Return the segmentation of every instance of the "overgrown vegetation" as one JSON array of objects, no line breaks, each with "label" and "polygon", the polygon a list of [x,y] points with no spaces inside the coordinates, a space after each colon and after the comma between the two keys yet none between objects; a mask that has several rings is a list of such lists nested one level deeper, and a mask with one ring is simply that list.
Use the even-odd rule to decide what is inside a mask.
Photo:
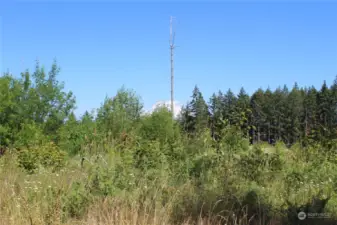
[{"label": "overgrown vegetation", "polygon": [[[286,87],[272,91],[257,90],[250,98],[243,89],[237,97],[231,92],[214,94],[208,105],[198,88],[194,89],[191,102],[184,107],[179,118],[174,120],[166,107],[160,107],[150,114],[144,114],[139,97],[132,91],[121,88],[114,97],[105,99],[97,114],[87,112],[79,119],[74,115],[75,99],[72,94],[63,91],[63,86],[56,79],[59,69],[55,62],[47,76],[38,63],[32,77],[27,70],[19,79],[7,74],[0,78],[0,125],[1,149],[6,149],[0,160],[0,212],[1,224],[190,224],[243,224],[337,224],[337,141],[337,78],[330,88],[325,82],[319,92],[315,88],[301,89],[296,85],[289,93]],[[311,218],[300,222],[297,215],[299,211],[325,213],[329,218]]]}]

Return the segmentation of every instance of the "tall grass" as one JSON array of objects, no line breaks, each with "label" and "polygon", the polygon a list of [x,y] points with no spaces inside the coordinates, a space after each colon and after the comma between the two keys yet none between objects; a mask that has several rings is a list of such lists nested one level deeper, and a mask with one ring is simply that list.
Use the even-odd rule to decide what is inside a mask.
[{"label": "tall grass", "polygon": [[[121,145],[117,142],[95,143],[88,154],[77,155],[67,159],[63,167],[58,170],[39,165],[38,169],[32,174],[27,173],[23,168],[18,166],[18,152],[9,152],[0,159],[0,224],[8,225],[39,224],[86,224],[94,225],[117,224],[134,225],[181,224],[187,225],[194,224],[260,225],[295,224],[300,222],[297,217],[298,211],[306,209],[313,212],[314,208],[312,202],[314,198],[322,200],[328,198],[327,203],[316,210],[329,213],[330,220],[319,220],[320,224],[336,224],[333,220],[337,215],[337,203],[336,192],[337,168],[333,157],[322,153],[319,147],[303,149],[299,145],[287,150],[283,145],[271,146],[256,146],[249,148],[244,139],[235,139],[229,147],[225,142],[219,148],[212,140],[199,138],[192,141],[183,140],[174,146],[163,145],[155,141],[146,141]],[[313,222],[313,219],[305,222]]]}]

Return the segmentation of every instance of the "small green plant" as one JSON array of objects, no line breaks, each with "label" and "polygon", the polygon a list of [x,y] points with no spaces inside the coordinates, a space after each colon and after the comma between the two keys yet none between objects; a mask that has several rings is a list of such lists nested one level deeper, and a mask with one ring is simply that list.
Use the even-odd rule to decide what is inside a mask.
[{"label": "small green plant", "polygon": [[98,166],[90,173],[89,182],[89,184],[90,192],[95,195],[102,196],[114,195],[116,188],[114,184],[114,171],[110,169],[106,169]]},{"label": "small green plant", "polygon": [[92,199],[90,194],[83,184],[83,183],[78,182],[74,182],[72,186],[70,191],[63,196],[63,211],[66,217],[77,218],[81,218],[86,212],[90,202]]}]

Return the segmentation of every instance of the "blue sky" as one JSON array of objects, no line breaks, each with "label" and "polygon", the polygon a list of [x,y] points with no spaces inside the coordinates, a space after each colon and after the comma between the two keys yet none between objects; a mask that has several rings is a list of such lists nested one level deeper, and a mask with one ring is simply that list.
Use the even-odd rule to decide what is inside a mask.
[{"label": "blue sky", "polygon": [[170,100],[169,16],[173,15],[177,18],[176,25],[175,78],[175,99],[183,104],[190,98],[194,86],[198,84],[207,101],[213,92],[230,88],[237,93],[242,85],[249,94],[261,87],[273,89],[280,85],[286,84],[290,87],[297,81],[300,86],[320,86],[325,79],[330,85],[337,73],[337,3],[331,1],[322,3],[307,1],[270,3],[253,1],[236,3],[223,1],[214,1],[210,3],[200,1],[170,2],[131,1],[126,3],[107,1],[96,2],[92,1],[35,1],[23,0],[0,3],[0,68],[2,72],[9,70],[16,75],[28,68],[33,71],[36,58],[48,69],[55,57],[61,68],[60,80],[65,82],[65,89],[73,91],[77,99],[77,115],[82,114],[85,110],[99,107],[106,95],[111,96],[123,85],[136,91],[141,97],[147,110],[158,101]]}]

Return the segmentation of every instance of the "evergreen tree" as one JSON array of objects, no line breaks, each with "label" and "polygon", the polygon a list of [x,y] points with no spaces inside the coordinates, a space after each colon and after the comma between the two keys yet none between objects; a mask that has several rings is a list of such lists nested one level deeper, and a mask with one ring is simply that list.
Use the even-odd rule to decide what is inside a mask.
[{"label": "evergreen tree", "polygon": [[329,136],[330,135],[329,130],[329,117],[331,114],[331,94],[329,89],[326,83],[326,81],[325,80],[320,90],[317,95],[318,109],[318,115],[317,113],[318,121],[318,128],[319,138],[322,139]]},{"label": "evergreen tree", "polygon": [[307,141],[308,139],[317,140],[317,134],[316,132],[318,128],[317,123],[317,118],[316,116],[318,112],[317,105],[317,90],[312,86],[305,91],[305,95],[303,103],[303,118],[302,122],[303,126],[303,135],[305,140]]},{"label": "evergreen tree", "polygon": [[284,124],[286,112],[287,96],[287,94],[284,88],[282,91],[281,87],[277,88],[273,94],[272,104],[270,106],[272,107],[271,110],[272,121],[273,135],[277,141],[281,141],[284,134],[284,130],[285,125]]},{"label": "evergreen tree", "polygon": [[331,93],[330,101],[329,120],[330,139],[336,139],[337,137],[337,76],[336,76],[330,89],[330,95]]},{"label": "evergreen tree", "polygon": [[296,142],[300,139],[301,135],[301,121],[303,109],[303,97],[297,83],[295,83],[295,84],[289,95],[287,99],[287,112],[286,117],[287,115],[286,134],[287,132],[285,143],[292,144]]},{"label": "evergreen tree", "polygon": [[211,126],[211,130],[212,136],[215,140],[219,140],[220,136],[220,133],[224,126],[223,118],[223,112],[224,104],[222,100],[223,99],[223,95],[221,91],[220,90],[216,96],[215,92],[211,97],[209,103],[209,107]]},{"label": "evergreen tree", "polygon": [[243,87],[242,87],[237,97],[237,99],[234,111],[234,124],[235,124],[240,127],[243,132],[247,138],[249,136],[250,122],[251,114],[252,116],[252,111],[250,107],[250,98],[249,96],[246,92]]},{"label": "evergreen tree", "polygon": [[184,127],[186,131],[191,132],[198,132],[207,127],[208,127],[209,119],[209,115],[208,106],[205,101],[202,94],[197,86],[194,87],[193,93],[191,97],[192,98],[191,102],[188,103],[187,106],[182,109],[182,113],[183,117],[182,122]]},{"label": "evergreen tree", "polygon": [[272,143],[273,135],[273,131],[274,123],[273,123],[275,119],[272,110],[273,106],[273,95],[272,91],[268,88],[264,93],[264,103],[262,108],[265,116],[265,123],[263,124],[262,125],[264,133],[264,137],[263,139],[269,143]]},{"label": "evergreen tree", "polygon": [[252,110],[252,125],[253,125],[251,133],[252,133],[252,138],[254,144],[255,141],[259,142],[261,139],[261,135],[266,120],[266,116],[263,110],[264,100],[264,92],[262,89],[258,89],[252,96],[250,102]]},{"label": "evergreen tree", "polygon": [[227,119],[230,125],[233,125],[238,124],[238,120],[237,122],[235,118],[236,116],[236,111],[235,113],[237,99],[233,92],[232,92],[230,88],[226,93],[221,100],[223,103],[223,115],[224,119]]}]

